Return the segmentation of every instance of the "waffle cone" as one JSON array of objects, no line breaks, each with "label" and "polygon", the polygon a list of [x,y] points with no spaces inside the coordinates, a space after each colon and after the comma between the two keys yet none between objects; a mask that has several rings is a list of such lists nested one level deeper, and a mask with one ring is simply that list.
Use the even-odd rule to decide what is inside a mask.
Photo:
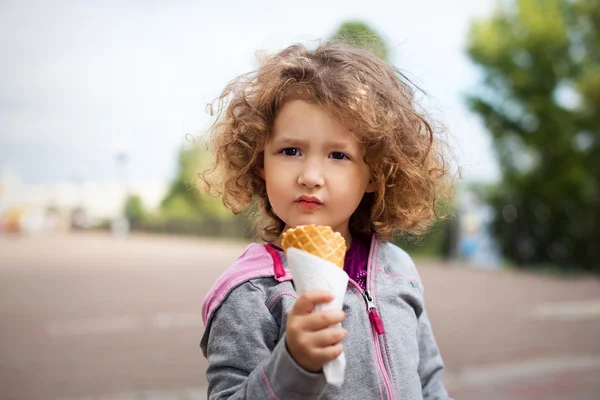
[{"label": "waffle cone", "polygon": [[282,246],[285,251],[291,247],[307,252],[330,262],[343,269],[344,261],[346,250],[346,242],[339,232],[334,232],[331,227],[327,226],[307,225],[302,225],[287,230],[283,235],[282,240]]}]

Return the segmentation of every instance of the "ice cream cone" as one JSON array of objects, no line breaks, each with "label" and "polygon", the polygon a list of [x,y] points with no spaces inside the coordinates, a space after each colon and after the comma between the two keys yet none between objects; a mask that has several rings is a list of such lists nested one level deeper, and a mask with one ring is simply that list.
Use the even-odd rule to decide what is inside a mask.
[{"label": "ice cream cone", "polygon": [[346,244],[345,240],[339,232],[334,232],[331,227],[327,226],[307,225],[302,225],[287,230],[283,235],[282,242],[282,246],[285,252],[291,247],[307,252],[330,262],[343,269],[344,261],[346,250]]},{"label": "ice cream cone", "polygon": [[[349,277],[343,269],[346,248],[345,240],[339,233],[335,232],[328,226],[306,225],[287,230],[283,235],[282,246],[286,253],[289,268],[292,274],[296,291],[301,294],[311,290],[322,289],[329,290],[334,295],[334,299],[329,303],[320,304],[315,307],[315,311],[334,309],[342,310]],[[335,359],[325,364],[323,370],[327,382],[337,387],[343,385],[346,361],[345,355],[343,352]],[[333,326],[340,327],[340,323]]]}]

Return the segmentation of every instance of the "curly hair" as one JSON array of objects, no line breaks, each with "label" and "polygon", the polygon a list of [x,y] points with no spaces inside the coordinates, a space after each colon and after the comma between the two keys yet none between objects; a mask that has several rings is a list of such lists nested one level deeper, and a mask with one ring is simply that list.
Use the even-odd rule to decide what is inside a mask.
[{"label": "curly hair", "polygon": [[369,51],[335,43],[322,43],[312,50],[302,45],[293,45],[273,55],[264,57],[256,71],[240,76],[229,83],[217,100],[208,106],[212,115],[214,103],[217,103],[217,122],[211,127],[214,164],[199,174],[210,192],[220,196],[225,206],[237,214],[252,206],[256,207],[255,219],[257,232],[264,241],[272,241],[280,235],[286,225],[274,212],[269,202],[264,181],[260,175],[265,145],[272,137],[273,124],[278,112],[285,103],[296,98],[316,103],[348,128],[364,146],[366,163],[370,168],[377,191],[365,194],[360,204],[351,217],[349,226],[352,234],[369,235],[376,233],[383,240],[390,240],[395,233],[423,234],[436,218],[436,203],[440,197],[449,194],[451,186],[445,143],[434,131],[432,123],[417,109],[414,86],[399,70],[379,59]]}]

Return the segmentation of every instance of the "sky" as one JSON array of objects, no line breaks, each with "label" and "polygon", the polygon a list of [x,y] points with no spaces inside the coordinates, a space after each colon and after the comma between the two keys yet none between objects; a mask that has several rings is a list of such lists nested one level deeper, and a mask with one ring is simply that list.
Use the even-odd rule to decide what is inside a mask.
[{"label": "sky", "polygon": [[[491,14],[496,3],[492,0],[465,0],[457,2],[400,0],[390,1],[307,1],[299,2],[271,1],[123,1],[51,2],[0,1],[0,168],[16,172],[25,183],[38,184],[79,180],[96,182],[121,180],[125,172],[129,180],[168,180],[176,173],[177,150],[189,144],[189,137],[202,135],[213,120],[205,111],[206,104],[218,96],[225,85],[236,76],[256,68],[258,51],[274,52],[294,43],[312,44],[330,37],[344,20],[359,20],[368,24],[382,36],[390,48],[391,62],[427,93],[423,103],[432,116],[447,127],[452,147],[466,181],[493,181],[499,176],[490,137],[478,117],[466,110],[464,97],[481,82],[481,73],[464,52],[470,20]],[[126,169],[121,168],[115,159],[118,151],[128,154]]]}]

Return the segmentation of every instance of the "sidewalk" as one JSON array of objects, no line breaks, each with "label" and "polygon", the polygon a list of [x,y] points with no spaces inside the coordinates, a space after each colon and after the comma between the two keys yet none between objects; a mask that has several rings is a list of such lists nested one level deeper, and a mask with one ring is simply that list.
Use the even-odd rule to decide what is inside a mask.
[{"label": "sidewalk", "polygon": [[[525,363],[520,367],[515,365],[498,366],[488,370],[472,371],[460,377],[450,376],[446,379],[446,384],[452,397],[456,400],[586,400],[598,400],[600,396],[600,357],[586,359],[573,359],[572,365],[553,365],[556,360],[539,361],[537,367],[531,363]],[[186,389],[126,392],[97,396],[89,396],[73,398],[67,398],[63,400],[207,400],[206,388],[187,388]],[[529,371],[519,371],[522,367]]]},{"label": "sidewalk", "polygon": [[449,375],[446,380],[446,385],[453,397],[457,400],[475,400],[479,399],[494,400],[598,400],[600,396],[600,355],[592,356],[553,358],[501,365],[469,371],[457,376]]},{"label": "sidewalk", "polygon": [[124,392],[106,395],[96,396],[90,396],[62,399],[65,400],[205,400],[207,399],[206,392],[207,392],[206,388],[190,388],[188,389],[167,390],[145,391],[136,391]]},{"label": "sidewalk", "polygon": [[[0,389],[2,400],[77,400],[206,399],[206,362],[198,346],[203,329],[200,309],[204,295],[222,271],[231,264],[243,249],[244,245],[201,240],[155,237],[133,237],[123,240],[94,234],[63,237],[0,239],[0,274],[0,319],[3,323],[3,339],[0,343],[2,358]],[[597,277],[563,278],[512,271],[483,271],[432,260],[418,260],[418,269],[425,286],[427,309],[447,368],[444,382],[455,400],[600,400],[600,281]]]}]

